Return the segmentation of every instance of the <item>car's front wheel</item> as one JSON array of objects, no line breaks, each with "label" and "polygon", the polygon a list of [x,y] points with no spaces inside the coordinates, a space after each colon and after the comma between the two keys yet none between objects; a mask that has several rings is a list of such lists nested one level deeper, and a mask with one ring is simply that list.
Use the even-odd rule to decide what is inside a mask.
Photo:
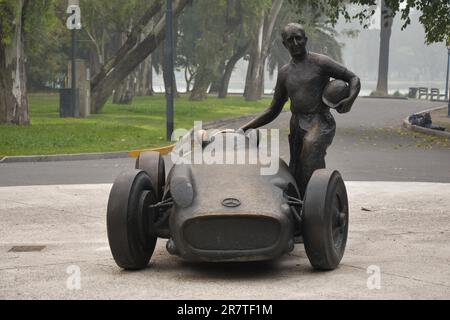
[{"label": "car's front wheel", "polygon": [[151,151],[146,152],[142,152],[138,157],[135,164],[135,168],[139,170],[143,170],[147,173],[151,180],[155,191],[157,200],[161,201],[164,193],[165,179],[165,166],[164,159],[159,152]]},{"label": "car's front wheel", "polygon": [[303,221],[302,226],[305,249],[310,262],[315,269],[322,270],[331,270],[336,268],[339,264],[344,254],[347,240],[349,217],[349,211],[347,194],[344,182],[339,172],[324,169],[315,171],[311,178],[306,191],[303,212]]},{"label": "car's front wheel", "polygon": [[114,183],[110,193],[107,210],[107,233],[110,246],[113,257],[118,266],[124,269],[131,270],[143,269],[147,266],[152,255],[156,244],[157,238],[154,228],[154,212],[149,206],[157,202],[154,189],[150,178],[146,172],[142,170],[132,170],[121,173]]}]

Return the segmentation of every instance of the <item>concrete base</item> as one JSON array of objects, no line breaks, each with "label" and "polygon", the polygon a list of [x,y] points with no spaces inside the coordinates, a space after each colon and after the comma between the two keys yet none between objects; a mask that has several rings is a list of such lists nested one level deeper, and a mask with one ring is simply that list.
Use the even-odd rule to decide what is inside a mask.
[{"label": "concrete base", "polygon": [[[159,240],[149,268],[138,272],[124,272],[115,265],[109,249],[106,233],[106,206],[111,185],[79,185],[0,188],[0,299],[311,299],[420,299],[425,298],[450,299],[450,184],[427,183],[347,182],[350,205],[350,230],[346,253],[340,267],[333,272],[317,272],[312,269],[301,244],[289,255],[271,263],[202,264],[185,262],[166,253],[164,240]],[[46,246],[41,252],[10,252],[11,247],[18,245]],[[381,276],[371,274],[378,268]]]}]

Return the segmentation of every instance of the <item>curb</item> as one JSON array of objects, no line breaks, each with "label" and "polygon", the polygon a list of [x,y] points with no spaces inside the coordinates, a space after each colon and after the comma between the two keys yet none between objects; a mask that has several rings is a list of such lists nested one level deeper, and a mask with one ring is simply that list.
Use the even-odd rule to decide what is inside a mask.
[{"label": "curb", "polygon": [[362,96],[359,98],[370,99],[383,99],[400,100],[409,100],[409,98],[408,97],[396,96]]},{"label": "curb", "polygon": [[7,156],[0,159],[0,163],[15,163],[38,162],[66,161],[89,160],[109,159],[124,158],[128,156],[128,152],[109,152],[107,153],[97,153],[75,154],[51,155],[44,155],[22,156]]},{"label": "curb", "polygon": [[[403,122],[403,127],[408,130],[425,134],[430,135],[442,137],[450,139],[450,132],[442,131],[435,130],[418,126],[416,125],[412,125],[409,121],[409,117],[407,117]],[[442,107],[438,107],[430,109],[415,113],[416,114],[422,114],[430,112],[437,111],[448,107],[446,106],[440,106]]]}]

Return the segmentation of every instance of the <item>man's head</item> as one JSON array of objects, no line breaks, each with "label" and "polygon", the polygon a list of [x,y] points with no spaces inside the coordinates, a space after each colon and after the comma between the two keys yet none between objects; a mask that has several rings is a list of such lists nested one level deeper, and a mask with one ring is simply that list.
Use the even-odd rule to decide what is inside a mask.
[{"label": "man's head", "polygon": [[282,34],[283,42],[284,46],[288,49],[292,57],[301,56],[306,53],[306,46],[308,38],[306,36],[303,26],[297,23],[289,23],[283,30]]}]

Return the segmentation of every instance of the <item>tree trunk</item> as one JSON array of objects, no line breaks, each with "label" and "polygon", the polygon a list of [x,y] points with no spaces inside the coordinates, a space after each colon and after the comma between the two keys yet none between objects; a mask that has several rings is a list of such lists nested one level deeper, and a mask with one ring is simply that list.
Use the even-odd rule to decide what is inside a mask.
[{"label": "tree trunk", "polygon": [[254,101],[258,100],[262,98],[262,96],[258,94],[260,91],[259,85],[260,85],[264,70],[265,60],[263,49],[264,36],[263,34],[264,30],[265,18],[262,14],[260,21],[258,29],[257,38],[256,42],[252,50],[247,71],[247,76],[244,95],[247,101]]},{"label": "tree trunk", "polygon": [[154,95],[153,88],[153,76],[152,63],[152,59],[151,54],[147,59],[146,64],[145,71],[143,75],[145,79],[144,84],[145,82],[145,86],[142,87],[142,94],[145,96],[152,96]]},{"label": "tree trunk", "polygon": [[155,93],[153,87],[153,67],[152,58],[150,55],[150,60],[148,65],[147,78],[147,86],[146,95],[149,96],[154,96]]},{"label": "tree trunk", "polygon": [[260,87],[263,85],[264,73],[265,61],[266,57],[261,56],[260,52],[254,51],[250,59],[247,74],[247,80],[245,92],[245,99],[248,101],[256,101],[262,99],[261,91],[264,90]]},{"label": "tree trunk", "polygon": [[137,75],[136,80],[137,81],[136,86],[135,95],[138,96],[143,96],[144,94],[144,88],[146,85],[146,80],[147,80],[145,76],[146,68],[146,60],[144,60],[139,66],[137,71],[136,74]]},{"label": "tree trunk", "polygon": [[[7,124],[26,125],[30,124],[27,95],[25,63],[24,48],[23,27],[24,15],[28,4],[28,0],[17,0],[14,23],[12,27],[14,32],[10,45],[4,45],[0,39],[0,123]],[[0,23],[0,36],[5,31],[1,29]]]},{"label": "tree trunk", "polygon": [[116,104],[131,104],[137,91],[136,84],[136,82],[137,72],[133,72],[128,76],[126,78],[119,86],[114,92],[113,99],[113,103]]},{"label": "tree trunk", "polygon": [[[116,54],[105,66],[104,70],[94,78],[91,84],[91,113],[99,113],[113,91],[127,75],[128,75],[150,54],[161,44],[165,36],[165,16],[163,15],[155,25],[151,32],[140,42],[138,42],[140,31],[150,20],[153,17],[159,13],[163,12],[162,1],[154,1],[154,4],[144,15],[132,30],[126,42]],[[174,16],[178,16],[190,0],[177,0],[174,6]]]},{"label": "tree trunk", "polygon": [[143,96],[152,96],[154,95],[153,86],[153,74],[152,63],[152,59],[151,54],[146,60],[143,67],[142,78],[141,83],[140,94]]},{"label": "tree trunk", "polygon": [[191,91],[191,84],[194,77],[194,75],[191,71],[187,65],[184,72],[186,84],[186,93],[192,92]]},{"label": "tree trunk", "polygon": [[89,66],[90,72],[91,74],[95,74],[99,73],[102,67],[101,63],[100,62],[99,56],[96,50],[92,48],[90,48],[89,51]]},{"label": "tree trunk", "polygon": [[139,67],[137,72],[136,95],[139,96],[144,96],[153,95],[152,90],[152,80],[151,67],[152,69],[151,60],[151,56],[150,56],[145,60],[143,61]]},{"label": "tree trunk", "polygon": [[220,78],[215,80],[214,80],[211,85],[209,90],[209,94],[213,94],[217,93],[218,95],[219,91],[219,90],[221,86],[221,80]]},{"label": "tree trunk", "polygon": [[384,0],[381,0],[381,20],[380,41],[379,62],[378,75],[378,79],[376,91],[381,94],[388,95],[388,82],[389,60],[390,42],[391,32],[393,20],[393,15],[392,11],[386,4]]},{"label": "tree trunk", "polygon": [[[141,63],[136,70],[129,74],[118,86],[114,91],[113,98],[113,104],[120,104],[122,105],[131,104],[134,97],[136,93],[135,81],[135,77],[137,72],[141,67],[143,63]],[[117,47],[120,48],[126,42],[127,38],[125,33],[122,33],[119,38],[120,42],[119,42]]]},{"label": "tree trunk", "polygon": [[265,61],[267,57],[266,56],[262,62],[261,59],[256,59],[252,60],[255,61],[252,66],[249,66],[250,70],[249,81],[247,89],[245,95],[246,101],[256,101],[261,99],[263,95],[264,91],[264,81],[265,65]]},{"label": "tree trunk", "polygon": [[219,76],[217,76],[213,79],[208,93],[211,94],[218,94],[219,92],[220,87],[221,83],[221,76],[224,72],[226,67],[226,59],[222,59],[222,61],[220,61],[217,68],[218,72],[215,74]]},{"label": "tree trunk", "polygon": [[247,101],[255,101],[261,99],[264,89],[264,78],[265,64],[269,51],[272,40],[272,36],[277,18],[280,12],[284,0],[273,0],[271,8],[268,14],[264,13],[261,16],[256,35],[247,72],[247,76],[244,95]]},{"label": "tree trunk", "polygon": [[190,100],[193,101],[201,101],[207,99],[207,95],[208,89],[212,81],[213,73],[212,71],[207,68],[207,66],[200,66],[195,77],[195,80],[193,88],[190,96]]},{"label": "tree trunk", "polygon": [[239,47],[235,53],[229,60],[226,65],[224,74],[223,75],[221,79],[218,96],[218,98],[226,98],[228,94],[228,89],[231,76],[237,62],[244,56],[248,49],[249,45]]},{"label": "tree trunk", "polygon": [[[172,86],[175,99],[179,97],[179,93],[177,88],[177,84],[175,76],[175,70],[172,70],[172,76],[173,82]],[[168,92],[168,84],[166,79],[168,78],[168,74],[169,70],[168,71],[165,63],[163,63],[163,79],[165,88],[165,92]]]},{"label": "tree trunk", "polygon": [[[122,82],[114,91],[112,101],[113,104],[120,104],[121,98],[123,96],[125,89],[126,86]],[[124,82],[126,81],[125,79]]]}]

